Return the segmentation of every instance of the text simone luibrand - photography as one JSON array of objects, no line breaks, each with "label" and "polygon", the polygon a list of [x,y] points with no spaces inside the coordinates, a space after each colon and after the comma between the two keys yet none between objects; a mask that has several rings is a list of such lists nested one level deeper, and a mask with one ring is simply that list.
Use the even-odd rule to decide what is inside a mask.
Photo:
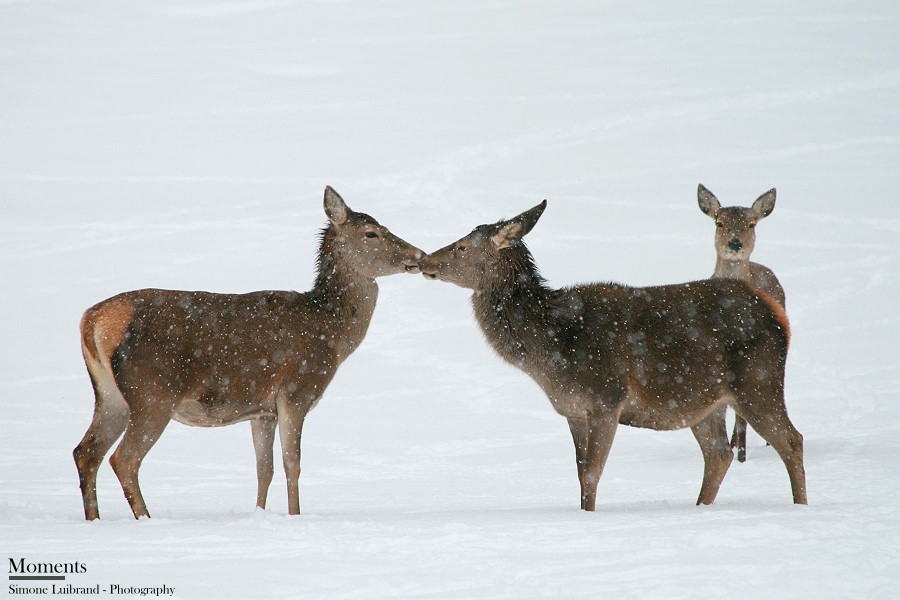
[{"label": "text simone luibrand - photography", "polygon": [[8,558],[8,595],[35,596],[109,596],[122,597],[173,596],[176,588],[164,584],[154,585],[136,585],[125,582],[101,582],[91,581],[88,566],[82,562],[45,562],[33,561],[24,557]]}]

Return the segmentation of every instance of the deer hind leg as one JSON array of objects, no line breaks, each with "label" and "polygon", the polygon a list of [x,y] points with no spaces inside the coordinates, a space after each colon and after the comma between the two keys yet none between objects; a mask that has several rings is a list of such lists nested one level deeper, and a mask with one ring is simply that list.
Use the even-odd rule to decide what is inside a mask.
[{"label": "deer hind leg", "polygon": [[730,444],[732,448],[735,448],[737,452],[737,460],[742,463],[746,461],[746,449],[747,427],[747,421],[738,415],[736,415],[733,433]]},{"label": "deer hind leg", "polygon": [[126,498],[136,519],[150,516],[139,486],[138,473],[144,457],[158,440],[169,423],[175,404],[165,402],[159,397],[155,398],[148,396],[140,405],[144,410],[135,410],[136,403],[131,401],[132,412],[122,440],[111,457],[110,463],[119,480]]},{"label": "deer hind leg", "polygon": [[97,375],[89,371],[95,394],[95,406],[92,421],[83,438],[73,451],[74,460],[78,471],[86,520],[94,520],[99,518],[96,484],[97,473],[105,455],[127,427],[129,413],[129,409],[110,375],[103,373]]},{"label": "deer hind leg", "polygon": [[784,402],[783,385],[758,386],[751,394],[739,395],[734,408],[764,440],[774,448],[784,463],[788,472],[795,504],[807,504],[806,481],[803,454],[803,437],[789,419]]},{"label": "deer hind leg", "polygon": [[581,491],[581,508],[585,510],[585,488],[584,473],[589,442],[589,422],[587,418],[569,417],[567,419],[575,447],[577,469]]},{"label": "deer hind leg", "polygon": [[722,482],[733,459],[734,454],[729,443],[725,422],[725,406],[716,409],[702,421],[691,427],[692,432],[700,447],[704,460],[704,472],[702,484],[697,503],[707,505],[714,502]]},{"label": "deer hind leg", "polygon": [[259,417],[251,420],[251,430],[256,459],[258,483],[257,507],[265,510],[268,492],[274,473],[274,466],[273,447],[277,422],[276,417]]}]

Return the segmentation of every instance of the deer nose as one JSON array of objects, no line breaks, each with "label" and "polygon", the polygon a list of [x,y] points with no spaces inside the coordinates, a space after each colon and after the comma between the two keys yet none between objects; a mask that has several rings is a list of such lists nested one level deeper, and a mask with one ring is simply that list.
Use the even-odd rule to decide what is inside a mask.
[{"label": "deer nose", "polygon": [[405,271],[409,273],[416,274],[420,272],[419,263],[422,253],[420,250],[415,258],[409,258],[402,261]]},{"label": "deer nose", "polygon": [[728,242],[728,249],[734,252],[737,252],[741,250],[743,246],[742,242],[738,238],[734,238]]},{"label": "deer nose", "polygon": [[426,278],[431,279],[436,279],[436,273],[437,269],[431,263],[429,260],[430,256],[425,254],[419,261],[418,266],[419,270]]}]

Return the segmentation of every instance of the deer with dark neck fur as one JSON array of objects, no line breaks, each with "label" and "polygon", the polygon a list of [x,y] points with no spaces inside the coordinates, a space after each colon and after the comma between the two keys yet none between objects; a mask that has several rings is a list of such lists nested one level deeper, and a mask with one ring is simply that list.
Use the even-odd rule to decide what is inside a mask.
[{"label": "deer with dark neck fur", "polygon": [[555,410],[567,419],[575,446],[583,510],[595,510],[596,491],[618,424],[662,430],[691,428],[704,456],[704,476],[697,504],[712,504],[733,457],[724,425],[724,408],[730,405],[773,445],[787,468],[795,504],[807,503],[802,437],[789,420],[784,402],[783,385],[789,332],[786,316],[779,305],[739,281],[727,279],[706,280],[678,285],[638,288],[612,284],[588,284],[560,289],[548,288],[522,239],[532,229],[546,207],[546,201],[512,219],[478,227],[467,236],[424,257],[419,265],[425,278],[440,279],[473,290],[472,301],[476,318],[488,341],[502,358],[526,372],[545,391]]},{"label": "deer with dark neck fur", "polygon": [[110,446],[125,432],[110,461],[135,517],[150,517],[137,480],[141,462],[172,419],[191,426],[222,426],[250,420],[258,474],[257,506],[264,508],[273,474],[273,442],[278,425],[287,484],[289,514],[299,514],[300,440],[305,417],[322,396],[340,364],[363,342],[379,295],[375,278],[403,272],[416,272],[423,252],[399,238],[367,214],[352,211],[331,187],[325,190],[324,207],[330,223],[321,233],[315,285],[310,292],[270,291],[235,294],[146,289],[119,294],[88,309],[81,320],[82,351],[95,393],[94,419],[73,454],[79,474],[86,520],[99,519],[96,489],[97,470]]},{"label": "deer with dark neck fur", "polygon": [[[755,247],[757,223],[772,213],[775,206],[776,192],[774,188],[761,195],[750,208],[736,206],[723,208],[716,196],[703,185],[698,184],[698,204],[702,212],[711,217],[716,223],[715,246],[717,257],[713,278],[731,278],[743,280],[757,290],[772,297],[781,307],[785,309],[785,292],[777,277],[772,270],[761,264],[750,261],[750,256]],[[731,444],[737,451],[738,462],[746,462],[746,446],[747,422],[738,415],[735,419],[735,424]]]}]

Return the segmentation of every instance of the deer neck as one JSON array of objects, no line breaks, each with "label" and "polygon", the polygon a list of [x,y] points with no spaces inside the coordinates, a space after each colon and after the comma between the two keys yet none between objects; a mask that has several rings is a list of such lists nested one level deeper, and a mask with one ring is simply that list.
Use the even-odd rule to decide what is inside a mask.
[{"label": "deer neck", "polygon": [[528,370],[528,366],[540,360],[552,339],[555,317],[552,313],[550,292],[535,266],[528,249],[520,245],[502,253],[501,258],[483,286],[476,290],[472,297],[474,312],[487,340],[501,356],[509,362]]},{"label": "deer neck", "polygon": [[323,233],[318,262],[318,274],[311,295],[313,302],[319,313],[326,330],[325,334],[333,337],[338,354],[339,362],[345,360],[363,341],[375,309],[378,295],[378,286],[375,279],[360,274],[338,250],[330,228]]},{"label": "deer neck", "polygon": [[749,281],[751,277],[750,260],[728,260],[718,256],[713,277],[720,278],[731,278]]}]

